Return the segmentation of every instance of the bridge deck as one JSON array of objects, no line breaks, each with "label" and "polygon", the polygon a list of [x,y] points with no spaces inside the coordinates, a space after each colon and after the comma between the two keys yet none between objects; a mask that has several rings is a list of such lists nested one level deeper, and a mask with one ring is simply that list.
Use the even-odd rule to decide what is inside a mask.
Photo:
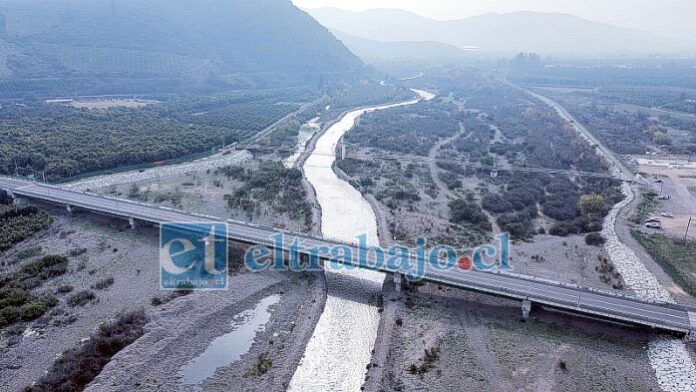
[{"label": "bridge deck", "polygon": [[[696,333],[696,310],[677,305],[647,301],[634,297],[532,277],[513,274],[453,270],[443,271],[426,264],[424,280],[457,288],[472,290],[508,298],[525,300],[570,312],[601,317],[611,320],[652,327],[663,330],[684,333]],[[74,206],[96,212],[158,224],[172,222],[217,222],[222,220],[215,217],[195,214],[152,205],[86,193],[67,190],[57,187],[0,177],[0,188],[11,192],[15,195],[36,200]],[[250,244],[273,245],[272,236],[279,230],[236,221],[228,221],[230,240]],[[298,238],[305,249],[324,246],[348,245],[355,254],[360,251],[356,246],[329,239],[288,233],[283,250],[290,250],[292,238]],[[375,269],[389,273],[408,273],[408,271],[393,270],[383,266]],[[374,256],[371,251],[368,258],[369,267],[374,265]]]}]

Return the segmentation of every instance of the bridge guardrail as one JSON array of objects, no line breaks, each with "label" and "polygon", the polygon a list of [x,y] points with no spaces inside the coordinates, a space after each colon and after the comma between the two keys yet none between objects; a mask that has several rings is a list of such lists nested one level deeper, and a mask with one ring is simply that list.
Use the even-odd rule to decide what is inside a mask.
[{"label": "bridge guardrail", "polygon": [[[522,290],[485,282],[474,283],[454,279],[431,271],[431,275],[426,277],[427,281],[459,287],[465,287],[475,290],[487,292],[512,298],[527,299],[550,306],[576,310],[584,313],[600,315],[615,319],[659,326],[669,326],[675,329],[684,330],[684,325],[663,319],[659,319],[648,314],[636,314],[620,309],[604,309],[599,305],[588,306],[580,301],[571,301],[565,298],[554,298],[548,295],[536,293],[532,290],[526,293]],[[689,308],[685,306],[671,303],[644,299],[633,296],[582,286],[572,283],[560,282],[545,278],[518,274],[509,272],[496,271],[494,272],[478,272],[506,277],[520,281],[537,282],[544,285],[567,288],[577,292],[579,296],[584,292],[594,293],[604,296],[624,299],[636,303],[641,303],[688,312]],[[26,197],[62,204],[67,204],[99,212],[103,212],[122,217],[131,217],[151,222],[159,222],[137,211],[124,212],[111,206],[103,206],[77,201],[70,202],[56,195],[42,193],[29,187],[32,183],[12,189],[14,193]],[[219,222],[219,218],[204,214],[198,214],[161,206],[86,192],[72,191],[46,184],[34,184],[40,189],[55,189],[61,193],[84,195],[89,197],[151,209],[174,212],[191,217],[199,217]],[[326,242],[330,245],[346,245],[358,250],[362,248],[356,244],[335,239],[311,235],[297,235],[286,230],[262,226],[239,221],[233,222],[242,226],[251,227],[271,233],[278,231],[302,238]],[[259,243],[270,243],[269,238],[259,238],[260,235],[246,235],[234,232],[233,237]],[[413,271],[381,268],[383,272],[407,274]],[[643,312],[651,313],[650,309],[643,309]],[[633,320],[625,316],[633,316]],[[416,256],[411,252],[410,257]]]}]

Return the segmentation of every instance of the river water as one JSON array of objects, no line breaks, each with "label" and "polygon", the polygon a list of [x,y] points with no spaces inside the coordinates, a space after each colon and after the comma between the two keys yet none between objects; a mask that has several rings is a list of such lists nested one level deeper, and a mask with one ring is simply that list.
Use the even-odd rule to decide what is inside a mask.
[{"label": "river water", "polygon": [[[334,271],[326,270],[328,296],[324,310],[306,347],[304,356],[291,380],[288,391],[359,391],[363,383],[367,365],[371,359],[380,318],[376,305],[381,295],[384,274],[366,270]],[[356,110],[348,113],[338,122],[329,128],[317,141],[315,148],[303,165],[306,178],[315,190],[322,213],[321,223],[323,236],[348,242],[356,242],[356,235],[366,234],[368,245],[379,245],[375,213],[360,192],[338,177],[332,168],[335,158],[336,147],[344,134],[353,128],[357,119],[366,113],[415,104],[423,100],[432,100],[436,95],[425,91],[413,90],[420,98],[405,102]]]},{"label": "river water", "polygon": [[297,145],[294,153],[290,156],[283,160],[283,163],[286,168],[293,168],[296,162],[305,150],[306,145],[311,138],[320,130],[319,117],[315,117],[306,123],[302,125],[299,131],[298,136]]},{"label": "river water", "polygon": [[234,316],[231,322],[231,332],[215,338],[209,345],[204,352],[186,364],[180,371],[183,384],[192,385],[199,385],[205,380],[213,376],[216,370],[238,360],[249,351],[258,332],[263,331],[271,316],[270,307],[278,303],[281,295],[273,295],[263,299],[251,309],[246,310]]}]

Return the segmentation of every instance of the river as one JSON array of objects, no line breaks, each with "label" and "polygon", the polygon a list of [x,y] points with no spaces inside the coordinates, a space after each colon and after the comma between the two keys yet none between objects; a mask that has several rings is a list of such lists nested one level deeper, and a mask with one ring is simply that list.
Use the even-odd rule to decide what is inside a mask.
[{"label": "river", "polygon": [[[359,391],[366,373],[366,366],[371,360],[380,317],[376,304],[381,296],[384,274],[367,270],[334,271],[326,270],[328,295],[324,310],[306,347],[304,356],[291,380],[288,391]],[[415,104],[423,100],[432,100],[436,95],[422,90],[413,90],[420,97],[410,101],[355,110],[344,115],[342,119],[328,129],[317,141],[315,148],[305,162],[303,167],[306,178],[315,190],[318,202],[322,211],[321,227],[323,236],[354,243],[358,234],[366,234],[368,245],[379,245],[376,216],[367,200],[348,183],[340,179],[333,170],[336,148],[343,135],[351,129],[359,117],[367,113]]]},{"label": "river", "polygon": [[283,163],[286,168],[292,168],[300,157],[304,151],[307,144],[312,137],[320,130],[319,117],[315,117],[306,123],[301,126],[298,134],[298,138],[296,148],[294,153],[290,156],[283,160]]}]

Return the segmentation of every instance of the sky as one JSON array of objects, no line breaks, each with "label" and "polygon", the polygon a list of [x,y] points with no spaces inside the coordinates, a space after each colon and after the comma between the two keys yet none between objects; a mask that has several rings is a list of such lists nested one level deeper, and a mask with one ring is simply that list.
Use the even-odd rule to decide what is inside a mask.
[{"label": "sky", "polygon": [[406,10],[428,18],[444,20],[463,18],[490,12],[504,13],[525,10],[543,12],[556,12],[565,13],[600,22],[644,30],[656,34],[669,37],[696,36],[694,24],[696,20],[696,1],[692,0],[523,0],[353,0],[292,0],[294,4],[301,8],[309,8],[332,7],[356,11],[362,11],[375,8],[393,8]]}]

